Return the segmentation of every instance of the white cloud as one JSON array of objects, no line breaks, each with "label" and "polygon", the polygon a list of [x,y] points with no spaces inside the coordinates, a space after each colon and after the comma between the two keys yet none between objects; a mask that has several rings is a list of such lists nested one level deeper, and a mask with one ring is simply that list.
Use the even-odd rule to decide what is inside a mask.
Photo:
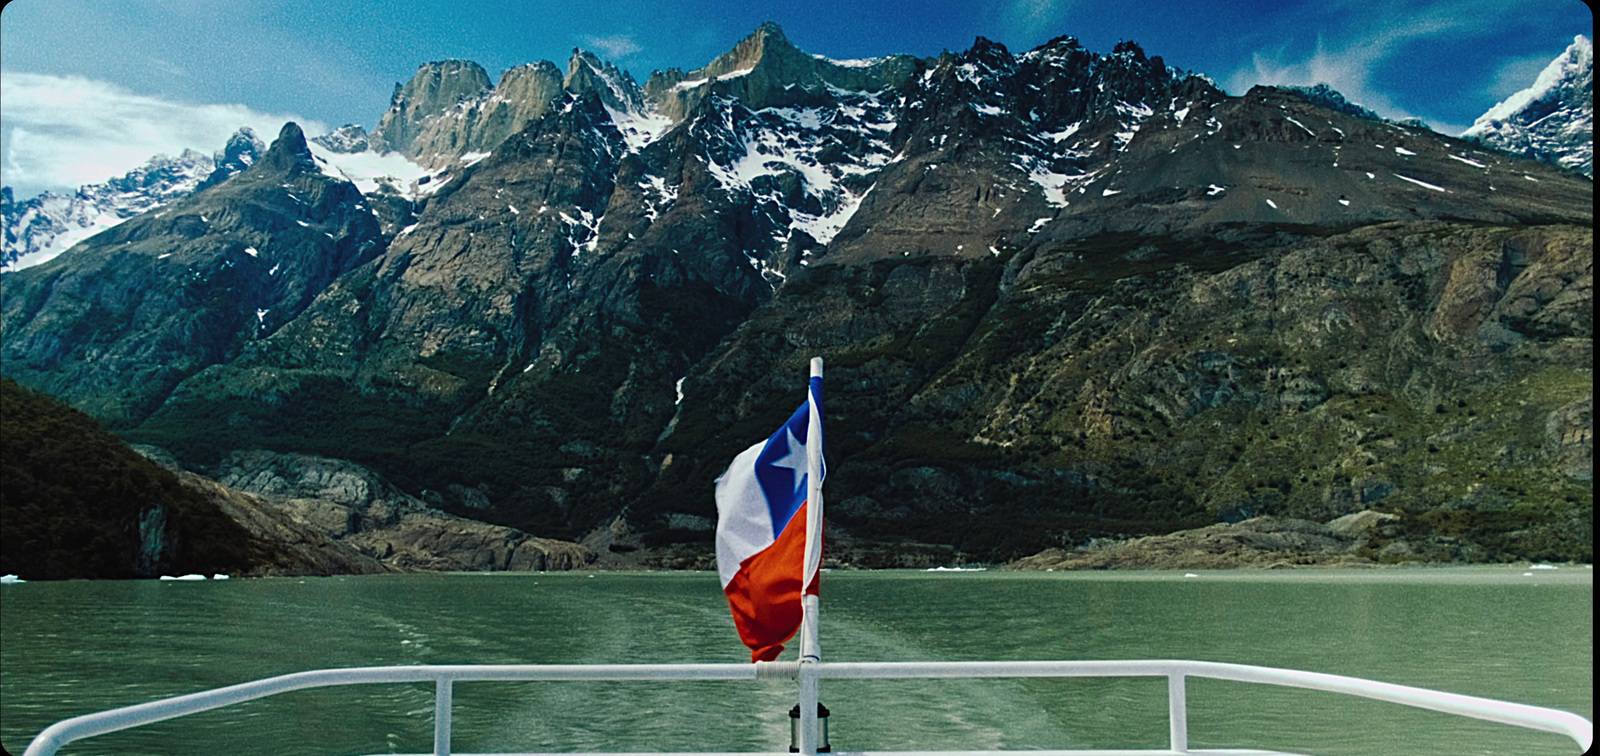
[{"label": "white cloud", "polygon": [[[1328,47],[1320,36],[1312,54],[1299,58],[1285,57],[1283,49],[1271,54],[1258,52],[1253,57],[1251,66],[1239,69],[1229,76],[1224,85],[1230,93],[1241,94],[1256,85],[1281,86],[1309,86],[1324,82],[1337,90],[1348,100],[1367,108],[1386,118],[1399,120],[1417,116],[1393,102],[1388,95],[1374,88],[1371,82],[1372,71],[1409,39],[1441,32],[1447,25],[1431,19],[1423,19],[1408,25],[1392,27],[1376,37],[1363,39],[1342,47]],[[1456,134],[1464,127],[1424,118],[1439,133]]]},{"label": "white cloud", "polygon": [[583,45],[599,53],[603,59],[613,62],[619,61],[642,51],[642,47],[636,42],[631,34],[618,34],[603,37],[591,36],[585,36],[581,38]]},{"label": "white cloud", "polygon": [[70,190],[85,184],[101,182],[136,168],[156,154],[177,155],[188,147],[208,154],[219,150],[240,126],[249,126],[270,143],[285,122],[294,119],[309,136],[327,132],[325,124],[291,115],[261,113],[239,104],[194,105],[134,93],[109,83],[85,78],[8,72],[0,77],[1,125],[4,131],[3,182],[18,189],[19,198],[44,189]]},{"label": "white cloud", "polygon": [[[1274,52],[1257,52],[1251,64],[1234,71],[1224,83],[1230,93],[1241,94],[1253,85],[1306,86],[1326,82],[1350,100],[1393,120],[1417,117],[1372,84],[1372,72],[1412,41],[1436,37],[1459,38],[1480,36],[1515,19],[1519,6],[1499,0],[1414,0],[1377,5],[1363,0],[1329,0],[1319,7],[1325,13],[1357,20],[1328,43],[1320,34],[1313,52],[1278,50]],[[1509,84],[1519,70],[1513,60],[1486,89],[1509,87],[1511,92],[1522,87]],[[1456,135],[1466,127],[1423,116],[1423,120],[1438,133]]]}]

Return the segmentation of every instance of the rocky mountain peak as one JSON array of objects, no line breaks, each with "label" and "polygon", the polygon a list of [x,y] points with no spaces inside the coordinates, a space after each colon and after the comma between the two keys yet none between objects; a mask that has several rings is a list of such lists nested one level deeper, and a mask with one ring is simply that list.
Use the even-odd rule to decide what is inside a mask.
[{"label": "rocky mountain peak", "polygon": [[1323,81],[1311,86],[1288,86],[1282,88],[1298,93],[1315,104],[1344,114],[1375,121],[1385,120],[1372,111],[1358,104],[1350,102],[1339,92]]},{"label": "rocky mountain peak", "polygon": [[291,121],[285,123],[277,137],[262,158],[262,163],[284,171],[290,171],[297,167],[309,167],[315,171],[315,162],[302,129],[297,123]]},{"label": "rocky mountain peak", "polygon": [[[0,257],[0,267],[19,269],[47,262],[76,243],[115,226],[132,217],[198,191],[212,175],[219,175],[212,156],[187,148],[175,158],[159,154],[130,172],[102,183],[82,186],[69,197],[50,192],[16,202],[7,187],[0,213],[4,227],[4,247]],[[254,136],[245,129],[231,139],[232,149],[217,153],[218,162],[226,158],[233,172],[244,169],[258,152],[249,139]],[[218,181],[233,173],[224,171]]]},{"label": "rocky mountain peak", "polygon": [[425,63],[405,85],[396,84],[389,109],[380,119],[371,136],[382,149],[406,153],[422,129],[424,122],[446,112],[467,100],[479,97],[492,88],[486,71],[476,62],[452,59]]},{"label": "rocky mountain peak", "polygon": [[[667,534],[710,513],[709,480],[794,395],[784,373],[815,353],[828,358],[850,448],[837,450],[860,475],[840,479],[840,524],[867,539],[902,539],[922,506],[957,523],[918,536],[989,558],[1040,547],[1041,533],[1144,533],[1264,512],[1327,518],[1400,490],[1408,503],[1458,496],[1415,471],[1424,460],[1455,476],[1544,453],[1493,454],[1507,438],[1545,447],[1553,462],[1592,472],[1587,344],[1592,334],[1592,182],[1555,167],[1328,106],[1338,93],[1258,88],[1233,98],[1126,41],[1104,55],[1063,36],[1025,54],[983,38],[934,62],[903,56],[842,61],[801,53],[776,26],[765,25],[701,69],[653,73],[636,112],[632,78],[588,52],[506,70],[495,88],[469,63],[429,63],[396,97],[369,144],[429,165],[412,198],[377,224],[381,197],[335,176],[338,160],[291,125],[245,174],[84,241],[59,261],[8,276],[1,306],[6,368],[209,470],[234,450],[315,448],[402,475],[450,511],[554,536],[579,537],[631,506],[626,523]],[[1488,456],[1458,458],[1438,442],[1465,431]],[[1411,425],[1370,437],[1387,407]],[[1520,483],[1542,491],[1548,469],[1530,461]],[[1539,395],[1505,394],[1523,376],[1538,377]],[[1259,459],[1315,458],[1292,472]],[[1189,487],[1214,468],[1221,481]]]},{"label": "rocky mountain peak", "polygon": [[213,167],[210,172],[194,191],[200,191],[216,185],[245,170],[255,163],[268,147],[250,127],[242,127],[228,139],[222,150],[213,155]]},{"label": "rocky mountain peak", "polygon": [[359,125],[347,124],[329,134],[313,137],[311,141],[333,152],[346,154],[364,152],[370,148],[370,143],[368,135],[364,128]]},{"label": "rocky mountain peak", "polygon": [[1008,68],[1015,63],[1015,59],[1007,48],[1002,44],[978,35],[970,49],[960,57],[961,61],[974,63],[998,69]]},{"label": "rocky mountain peak", "polygon": [[564,90],[577,94],[594,92],[605,105],[613,110],[633,113],[643,111],[646,106],[643,92],[630,75],[609,62],[604,62],[590,52],[574,48],[563,84]]},{"label": "rocky mountain peak", "polygon": [[651,103],[675,123],[685,120],[701,100],[713,95],[739,100],[753,110],[774,107],[809,107],[829,102],[831,89],[874,93],[904,85],[916,73],[916,58],[905,55],[854,61],[835,61],[803,52],[790,42],[775,23],[768,22],[705,66],[686,73],[676,68],[653,72],[642,89]]},{"label": "rocky mountain peak", "polygon": [[1552,162],[1593,177],[1593,42],[1579,34],[1570,46],[1543,69],[1531,86],[1515,93],[1489,110],[1463,133],[1462,137],[1505,150]]}]

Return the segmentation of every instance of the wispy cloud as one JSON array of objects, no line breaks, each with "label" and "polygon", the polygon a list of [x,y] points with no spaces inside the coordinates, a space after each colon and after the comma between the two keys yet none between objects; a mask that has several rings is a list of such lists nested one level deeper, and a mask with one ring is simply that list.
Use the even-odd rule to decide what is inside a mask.
[{"label": "wispy cloud", "polygon": [[1028,40],[1053,34],[1054,30],[1061,28],[1063,18],[1072,5],[1072,0],[1010,0],[1003,9],[1002,21],[1012,40]]},{"label": "wispy cloud", "polygon": [[[1322,7],[1325,12],[1362,10],[1344,16],[1357,21],[1342,29],[1318,36],[1314,49],[1308,51],[1282,47],[1273,51],[1257,51],[1250,66],[1240,67],[1225,79],[1224,86],[1236,95],[1255,85],[1304,86],[1325,82],[1353,101],[1389,118],[1401,119],[1419,116],[1396,103],[1389,94],[1373,85],[1373,72],[1410,43],[1433,37],[1474,35],[1489,29],[1506,11],[1505,5],[1481,0],[1449,0],[1376,6],[1366,2],[1357,6],[1332,0]],[[1465,126],[1423,117],[1439,133],[1458,134]]]},{"label": "wispy cloud", "polygon": [[584,47],[598,52],[603,58],[612,62],[618,62],[642,51],[642,46],[637,43],[632,34],[616,34],[603,37],[588,35],[582,37],[581,41]]},{"label": "wispy cloud", "polygon": [[1511,95],[1531,86],[1540,73],[1552,62],[1554,56],[1544,55],[1533,55],[1513,59],[1502,63],[1485,89],[1485,94],[1498,101],[1502,101]]},{"label": "wispy cloud", "polygon": [[229,136],[243,125],[253,128],[263,139],[271,140],[286,121],[296,120],[309,135],[327,132],[325,124],[291,115],[262,113],[238,104],[191,105],[138,94],[102,81],[75,77],[6,72],[0,78],[0,100],[4,101],[3,125],[5,141],[3,160],[4,182],[26,192],[47,189],[70,189],[123,174],[157,154],[177,155],[187,148],[209,153],[220,149]]}]

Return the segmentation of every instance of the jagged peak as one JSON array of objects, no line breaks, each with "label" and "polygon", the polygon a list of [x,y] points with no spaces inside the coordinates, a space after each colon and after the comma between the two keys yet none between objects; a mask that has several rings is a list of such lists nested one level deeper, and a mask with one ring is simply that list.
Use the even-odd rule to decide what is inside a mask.
[{"label": "jagged peak", "polygon": [[284,170],[290,170],[297,166],[309,165],[314,168],[315,162],[302,129],[297,123],[290,121],[284,124],[277,137],[259,162]]},{"label": "jagged peak", "polygon": [[592,92],[608,107],[618,111],[639,112],[645,109],[643,94],[631,75],[590,52],[574,47],[562,86],[569,92],[577,94]]},{"label": "jagged peak", "polygon": [[1114,47],[1111,54],[1114,56],[1119,55],[1126,54],[1135,60],[1142,61],[1146,60],[1146,54],[1142,47],[1132,40],[1124,40],[1117,43]]},{"label": "jagged peak", "polygon": [[422,64],[410,80],[404,84],[397,83],[391,101],[391,107],[398,107],[405,98],[423,97],[428,98],[436,97],[438,92],[449,92],[455,96],[446,95],[446,99],[454,100],[475,95],[491,87],[491,83],[488,74],[477,62],[461,59],[445,59]]},{"label": "jagged peak", "polygon": [[1062,35],[1053,38],[1034,49],[1041,51],[1068,50],[1084,50],[1085,48],[1077,37],[1066,35]]},{"label": "jagged peak", "polygon": [[779,24],[773,21],[769,20],[764,22],[753,32],[752,37],[757,36],[769,37],[781,40],[788,41]]},{"label": "jagged peak", "polygon": [[1465,134],[1470,135],[1481,133],[1495,122],[1511,119],[1520,111],[1554,91],[1578,82],[1584,72],[1588,71],[1592,87],[1593,50],[1591,41],[1582,35],[1576,35],[1572,44],[1545,67],[1530,86],[1511,95],[1484,113]]},{"label": "jagged peak", "polygon": [[1319,82],[1311,86],[1284,86],[1278,88],[1299,94],[1312,103],[1344,114],[1375,121],[1383,121],[1384,119],[1372,111],[1356,103],[1350,101],[1326,82]]},{"label": "jagged peak", "polygon": [[545,60],[519,64],[506,69],[500,75],[497,86],[503,85],[508,77],[514,78],[545,70],[554,71],[559,75],[561,69],[552,62]]},{"label": "jagged peak", "polygon": [[769,21],[764,23],[730,50],[720,55],[704,68],[690,73],[691,78],[700,73],[710,76],[718,76],[740,69],[752,68],[764,61],[769,53],[800,53],[799,49],[790,42],[776,23]]}]

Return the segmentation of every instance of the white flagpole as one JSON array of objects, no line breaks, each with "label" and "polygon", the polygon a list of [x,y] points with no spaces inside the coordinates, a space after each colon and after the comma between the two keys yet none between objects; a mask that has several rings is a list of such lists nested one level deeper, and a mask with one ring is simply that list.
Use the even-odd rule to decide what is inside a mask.
[{"label": "white flagpole", "polygon": [[[818,747],[818,706],[820,682],[812,665],[820,661],[819,628],[819,597],[804,592],[816,575],[820,567],[822,525],[823,519],[822,473],[823,469],[822,446],[823,437],[821,412],[808,380],[808,399],[810,414],[807,435],[807,477],[808,481],[806,526],[807,530],[802,587],[801,667],[799,672],[800,694],[800,732],[799,753],[815,754]],[[823,358],[813,357],[810,366],[810,376],[819,380],[822,376]]]}]

